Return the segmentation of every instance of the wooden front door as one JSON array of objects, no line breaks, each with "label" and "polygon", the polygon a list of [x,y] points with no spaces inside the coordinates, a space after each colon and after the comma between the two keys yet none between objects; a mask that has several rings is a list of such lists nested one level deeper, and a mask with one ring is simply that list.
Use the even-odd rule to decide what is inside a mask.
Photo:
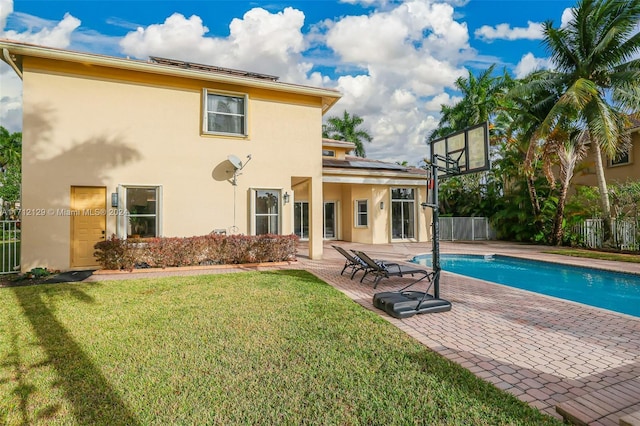
[{"label": "wooden front door", "polygon": [[106,223],[106,188],[102,187],[80,187],[73,186],[71,189],[71,267],[88,267],[98,266],[93,254],[95,250],[94,246],[96,243],[105,239]]}]

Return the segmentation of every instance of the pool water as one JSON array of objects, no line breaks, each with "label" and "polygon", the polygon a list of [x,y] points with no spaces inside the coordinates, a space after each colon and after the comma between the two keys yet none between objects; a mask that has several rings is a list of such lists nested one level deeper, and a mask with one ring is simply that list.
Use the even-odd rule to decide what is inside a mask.
[{"label": "pool water", "polygon": [[[450,272],[556,297],[639,317],[640,317],[640,275],[605,271],[597,269],[571,266],[547,262],[529,260],[497,255],[441,255],[441,267],[443,271]],[[431,255],[419,255],[411,261],[427,266],[431,266]]]}]

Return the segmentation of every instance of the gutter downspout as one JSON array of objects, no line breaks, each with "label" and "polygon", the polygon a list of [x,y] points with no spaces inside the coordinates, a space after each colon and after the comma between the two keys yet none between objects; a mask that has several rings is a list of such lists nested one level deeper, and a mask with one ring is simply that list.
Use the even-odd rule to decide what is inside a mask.
[{"label": "gutter downspout", "polygon": [[14,61],[11,59],[10,54],[7,48],[3,48],[2,51],[3,55],[3,59],[10,65],[19,77],[22,81],[23,79],[23,74]]}]

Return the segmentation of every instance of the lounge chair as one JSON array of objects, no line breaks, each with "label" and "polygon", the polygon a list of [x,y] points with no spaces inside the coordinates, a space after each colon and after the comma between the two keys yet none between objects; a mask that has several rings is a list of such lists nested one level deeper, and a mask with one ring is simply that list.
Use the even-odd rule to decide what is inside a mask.
[{"label": "lounge chair", "polygon": [[406,275],[414,276],[415,274],[419,274],[422,276],[413,282],[415,283],[427,278],[430,280],[435,274],[434,272],[419,268],[392,263],[377,262],[372,259],[363,251],[354,251],[358,258],[365,262],[367,269],[361,280],[369,273],[375,276],[374,281],[374,288],[376,288],[379,282],[384,278],[388,278],[392,276],[397,276],[402,277]]},{"label": "lounge chair", "polygon": [[366,271],[368,268],[367,264],[364,261],[354,254],[349,253],[349,252],[340,246],[332,245],[332,247],[340,253],[346,260],[343,268],[341,272],[341,276],[347,269],[351,269],[351,274],[350,278],[352,279],[358,271],[362,270]]}]

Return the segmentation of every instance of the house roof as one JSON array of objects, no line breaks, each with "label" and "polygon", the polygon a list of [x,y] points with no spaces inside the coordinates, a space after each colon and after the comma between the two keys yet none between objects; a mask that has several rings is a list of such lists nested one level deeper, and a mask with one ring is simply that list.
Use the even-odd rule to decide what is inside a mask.
[{"label": "house roof", "polygon": [[323,146],[329,147],[344,148],[350,150],[355,149],[355,145],[353,142],[337,140],[325,138],[323,138],[322,141]]},{"label": "house roof", "polygon": [[[331,158],[323,158],[323,169],[337,169],[365,172],[393,172],[394,174],[425,178],[427,174],[426,170],[415,167],[408,167],[393,163],[352,156],[346,156],[344,160]],[[339,173],[339,170],[334,170]]]},{"label": "house roof", "polygon": [[629,115],[630,127],[629,131],[631,132],[638,131],[640,130],[640,119],[637,115],[633,114]]},{"label": "house roof", "polygon": [[22,57],[33,57],[120,69],[185,78],[193,78],[208,81],[230,84],[239,84],[250,87],[311,96],[322,97],[323,113],[329,110],[342,96],[340,92],[334,89],[321,88],[281,82],[274,76],[207,65],[156,57],[152,57],[150,61],[144,61],[61,49],[42,46],[10,40],[0,39],[1,58],[6,62],[20,75],[22,71]]},{"label": "house roof", "polygon": [[278,81],[279,77],[271,75],[257,73],[209,65],[166,58],[154,56],[150,56],[150,61],[154,63],[165,65],[169,65],[185,69],[192,69],[210,72],[222,73],[231,75],[261,79],[274,81]]}]

